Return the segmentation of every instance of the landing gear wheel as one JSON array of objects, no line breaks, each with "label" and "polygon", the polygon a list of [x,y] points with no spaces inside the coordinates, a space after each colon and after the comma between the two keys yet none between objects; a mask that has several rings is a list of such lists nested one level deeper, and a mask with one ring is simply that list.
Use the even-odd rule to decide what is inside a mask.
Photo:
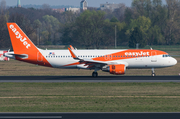
[{"label": "landing gear wheel", "polygon": [[157,75],[154,73],[152,73],[153,78],[155,76]]},{"label": "landing gear wheel", "polygon": [[98,73],[97,72],[93,72],[92,75],[92,77],[98,77]]}]

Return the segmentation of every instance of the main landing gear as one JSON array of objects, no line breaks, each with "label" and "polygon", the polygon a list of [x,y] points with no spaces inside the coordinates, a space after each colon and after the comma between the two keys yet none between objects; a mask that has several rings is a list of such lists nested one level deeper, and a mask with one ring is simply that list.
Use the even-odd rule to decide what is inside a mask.
[{"label": "main landing gear", "polygon": [[98,73],[97,72],[93,72],[92,75],[92,77],[98,77]]},{"label": "main landing gear", "polygon": [[92,77],[98,77],[98,75],[97,71],[101,70],[99,68],[95,68],[94,72],[92,73]]},{"label": "main landing gear", "polygon": [[153,77],[156,76],[154,69],[153,67],[152,69],[152,75]]}]

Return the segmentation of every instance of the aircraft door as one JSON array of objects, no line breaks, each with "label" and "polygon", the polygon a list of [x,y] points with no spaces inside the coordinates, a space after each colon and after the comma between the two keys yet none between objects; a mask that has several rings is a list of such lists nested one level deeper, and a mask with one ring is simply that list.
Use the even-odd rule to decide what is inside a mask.
[{"label": "aircraft door", "polygon": [[154,50],[152,53],[151,51],[151,62],[157,62],[157,54]]},{"label": "aircraft door", "polygon": [[43,57],[41,53],[39,51],[37,54],[37,61],[39,62],[43,62]]},{"label": "aircraft door", "polygon": [[114,56],[110,55],[105,55],[104,58],[106,60],[112,60],[112,57]]}]

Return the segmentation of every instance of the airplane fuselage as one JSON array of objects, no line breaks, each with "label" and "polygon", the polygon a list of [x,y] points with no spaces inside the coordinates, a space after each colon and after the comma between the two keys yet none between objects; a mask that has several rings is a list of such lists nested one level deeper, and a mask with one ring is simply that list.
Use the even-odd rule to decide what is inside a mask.
[{"label": "airplane fuselage", "polygon": [[[154,50],[133,50],[129,50],[123,49],[125,50],[73,50],[77,57],[87,59],[92,59],[96,61],[100,61],[104,62],[108,64],[125,64],[127,68],[131,69],[132,68],[158,68],[169,67],[174,65],[178,62],[173,58],[171,57],[166,53],[162,51]],[[44,62],[44,58],[49,62],[52,67],[57,68],[67,68],[90,69],[85,66],[79,63],[78,62],[77,60],[73,59],[69,51],[67,50],[38,50],[41,52],[42,56],[38,56],[38,52],[37,55],[37,63],[35,61],[34,64],[37,64],[40,62]],[[24,61],[31,63],[32,62],[25,59],[22,59],[16,58],[17,60]],[[159,52],[161,54],[156,54]],[[144,52],[144,56],[143,54]]]}]

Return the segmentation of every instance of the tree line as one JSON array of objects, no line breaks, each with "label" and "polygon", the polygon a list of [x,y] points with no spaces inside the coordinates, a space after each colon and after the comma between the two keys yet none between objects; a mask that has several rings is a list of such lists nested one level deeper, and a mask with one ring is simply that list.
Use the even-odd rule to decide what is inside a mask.
[{"label": "tree line", "polygon": [[21,28],[36,45],[73,45],[78,47],[91,48],[104,48],[108,46],[115,46],[115,38],[117,41],[117,46],[128,46],[131,48],[135,48],[137,43],[142,48],[147,45],[180,45],[180,4],[179,0],[166,0],[167,4],[163,5],[162,0],[133,0],[131,7],[128,7],[123,4],[118,8],[113,11],[108,9],[102,11],[95,8],[89,8],[85,11],[80,13],[74,13],[69,11],[61,13],[56,12],[52,10],[48,4],[44,4],[41,9],[29,8],[23,8],[11,7],[7,8],[5,0],[2,0],[0,4],[0,48],[7,48],[11,47],[11,45],[8,30],[6,24],[8,22],[16,22]]}]

